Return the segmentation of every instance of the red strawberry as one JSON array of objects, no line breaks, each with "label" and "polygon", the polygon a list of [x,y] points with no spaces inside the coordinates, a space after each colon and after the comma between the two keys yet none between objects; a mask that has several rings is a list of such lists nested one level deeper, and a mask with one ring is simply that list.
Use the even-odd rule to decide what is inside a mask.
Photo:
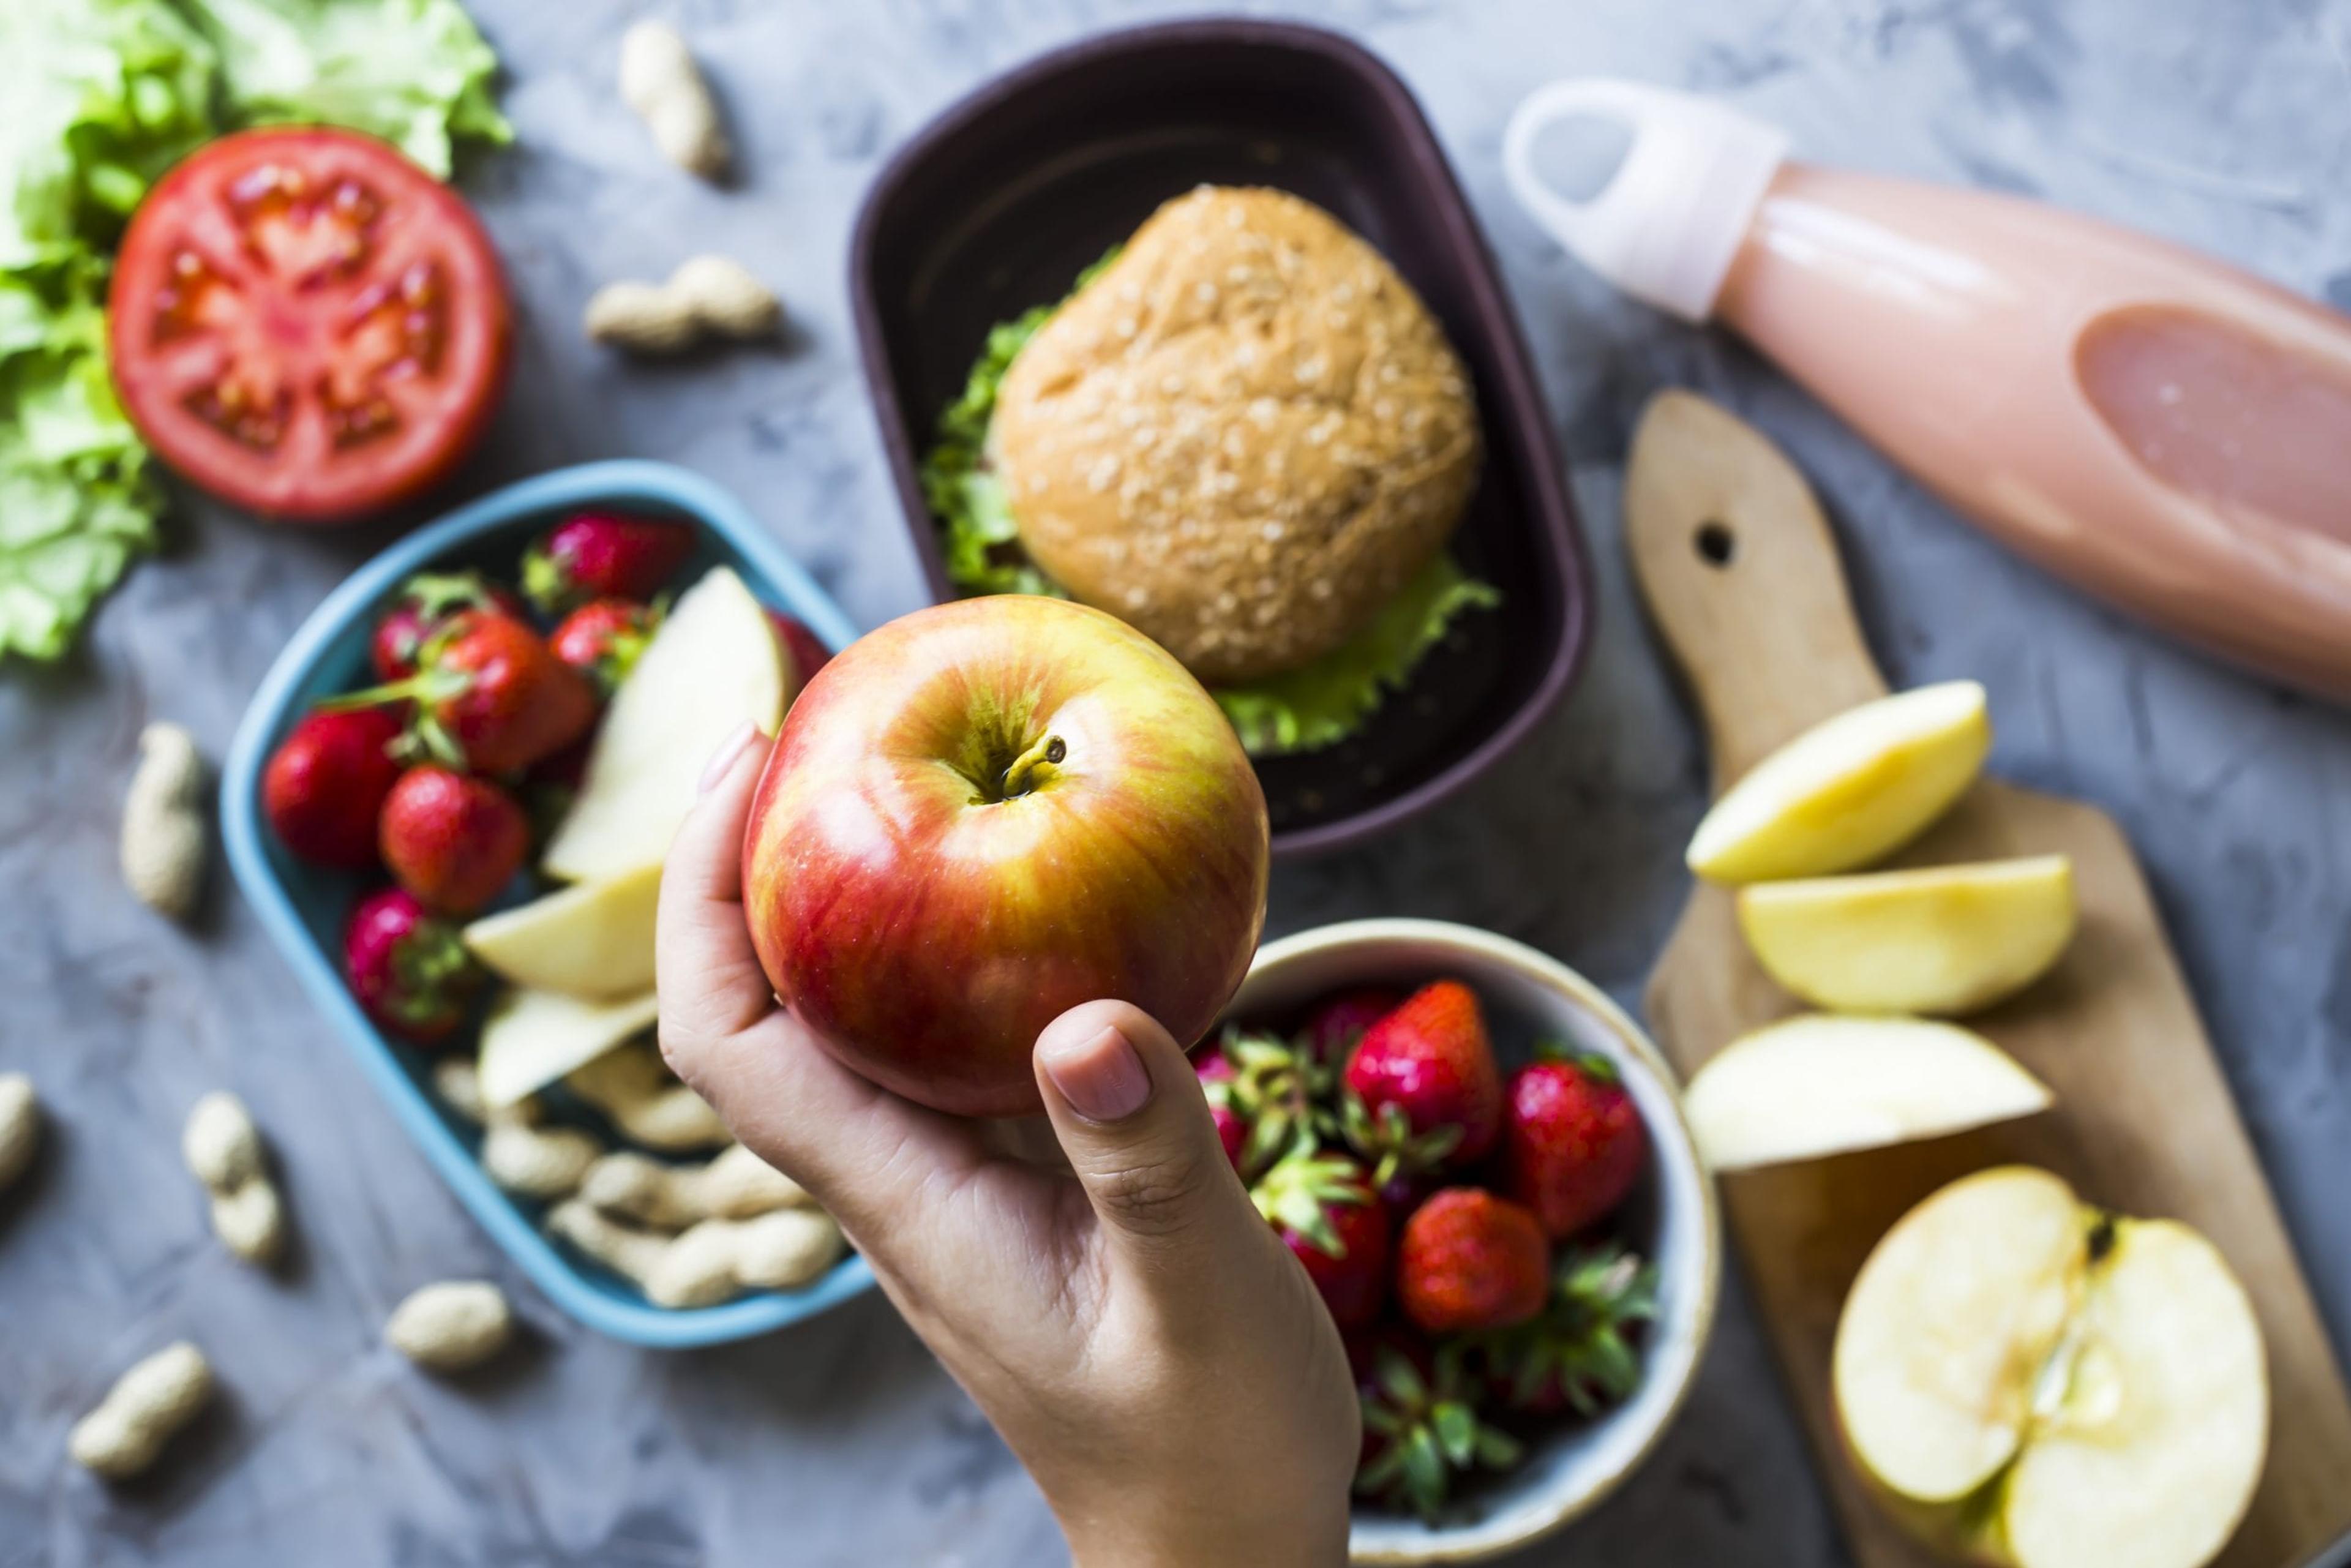
[{"label": "red strawberry", "polygon": [[430,1044],[447,1038],[463,1021],[484,977],[465,946],[455,925],[430,913],[410,893],[386,887],[361,899],[345,927],[345,977],[361,1008],[381,1029],[418,1044]]},{"label": "red strawberry", "polygon": [[395,880],[426,906],[447,915],[471,915],[488,904],[511,880],[528,852],[529,831],[526,816],[513,799],[491,781],[428,764],[411,769],[401,778],[384,804],[379,826],[381,853]]},{"label": "red strawberry", "polygon": [[1351,1159],[1299,1152],[1278,1161],[1250,1190],[1253,1200],[1307,1271],[1339,1328],[1363,1327],[1376,1319],[1385,1302],[1392,1238],[1390,1218],[1366,1181],[1363,1168]]},{"label": "red strawberry", "polygon": [[584,674],[600,696],[608,698],[631,672],[649,643],[660,620],[659,612],[650,606],[619,599],[600,599],[580,606],[564,618],[550,635],[548,643],[557,658]]},{"label": "red strawberry", "polygon": [[1586,1228],[1616,1208],[1641,1176],[1646,1158],[1646,1129],[1637,1110],[1605,1058],[1541,1059],[1521,1069],[1509,1081],[1503,1151],[1504,1191],[1534,1211],[1552,1239],[1563,1239]]},{"label": "red strawberry", "polygon": [[1474,1165],[1491,1148],[1501,1128],[1503,1099],[1500,1076],[1476,998],[1466,986],[1447,979],[1426,986],[1367,1030],[1344,1071],[1346,1134],[1359,1152],[1379,1163],[1378,1183],[1384,1186],[1396,1173]]},{"label": "red strawberry", "polygon": [[276,833],[292,852],[308,862],[341,868],[364,869],[377,862],[377,815],[402,769],[393,752],[404,727],[392,710],[380,709],[312,714],[301,720],[270,757],[263,779],[264,810]]},{"label": "red strawberry", "polygon": [[1539,1221],[1527,1208],[1479,1188],[1455,1187],[1439,1190],[1418,1207],[1405,1225],[1398,1250],[1396,1290],[1405,1315],[1426,1333],[1447,1333],[1506,1328],[1531,1319],[1542,1310],[1549,1291],[1550,1248]]},{"label": "red strawberry", "polygon": [[580,512],[557,525],[531,547],[521,563],[525,594],[545,614],[555,615],[586,601],[605,596],[648,601],[666,585],[694,549],[695,533],[689,525],[632,517],[609,513]]},{"label": "red strawberry", "polygon": [[1587,1417],[1628,1398],[1639,1384],[1641,1368],[1631,1337],[1635,1325],[1656,1316],[1656,1275],[1639,1258],[1613,1243],[1565,1254],[1555,1269],[1550,1301],[1534,1320],[1494,1337],[1488,1347],[1489,1381],[1495,1396],[1513,1409],[1538,1415],[1573,1413]]},{"label": "red strawberry", "polygon": [[1246,1179],[1294,1151],[1311,1151],[1335,1138],[1340,1127],[1330,1103],[1334,1079],[1331,1070],[1314,1059],[1302,1046],[1235,1026],[1227,1029],[1219,1049],[1233,1071],[1226,1099],[1248,1125],[1249,1135],[1239,1167]]},{"label": "red strawberry", "polygon": [[1193,1059],[1196,1074],[1203,1088],[1222,1147],[1235,1171],[1240,1171],[1249,1134],[1249,1124],[1232,1103],[1230,1086],[1235,1074],[1232,1064],[1218,1047],[1211,1045],[1201,1050]]},{"label": "red strawberry", "polygon": [[1479,1420],[1465,1362],[1467,1348],[1458,1341],[1434,1347],[1408,1328],[1390,1324],[1371,1335],[1350,1338],[1350,1365],[1355,1372],[1363,1424],[1363,1438],[1353,1490],[1433,1521],[1442,1511],[1454,1475],[1479,1468],[1505,1470],[1520,1462],[1524,1450],[1515,1439]]},{"label": "red strawberry", "polygon": [[1343,1066],[1368,1030],[1404,1003],[1405,994],[1386,988],[1362,988],[1343,992],[1322,1002],[1309,1018],[1302,1033],[1305,1045],[1318,1061],[1335,1066]]},{"label": "red strawberry", "polygon": [[779,611],[770,609],[768,612],[795,677],[789,684],[795,689],[804,686],[831,660],[831,653],[805,623]]},{"label": "red strawberry", "polygon": [[371,643],[371,661],[379,682],[399,681],[413,674],[423,645],[450,616],[465,609],[495,609],[519,618],[525,613],[521,601],[505,587],[491,584],[476,571],[418,574],[409,579],[376,627]]},{"label": "red strawberry", "polygon": [[320,707],[333,712],[413,701],[413,730],[423,750],[441,762],[486,773],[513,773],[572,743],[591,728],[598,712],[594,691],[583,675],[556,657],[538,633],[523,622],[497,611],[463,611],[445,622],[424,646],[416,672],[402,680],[332,699]]}]

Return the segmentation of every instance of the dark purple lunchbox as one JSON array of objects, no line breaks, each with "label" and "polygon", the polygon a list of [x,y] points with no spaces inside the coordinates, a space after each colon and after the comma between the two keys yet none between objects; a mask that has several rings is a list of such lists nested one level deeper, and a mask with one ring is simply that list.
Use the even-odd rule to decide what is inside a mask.
[{"label": "dark purple lunchbox", "polygon": [[1479,227],[1416,102],[1390,69],[1353,42],[1318,28],[1215,19],[1142,28],[1086,40],[1012,70],[948,110],[899,151],[871,190],[855,229],[851,281],[862,351],[899,496],[934,597],[952,597],[916,467],[942,409],[959,392],[992,324],[1062,297],[1080,270],[1135,229],[1161,202],[1202,183],[1278,185],[1324,206],[1384,253],[1439,319],[1473,373],[1489,450],[1480,486],[1453,548],[1468,572],[1503,590],[1499,610],[1469,613],[1356,737],[1323,752],[1259,762],[1278,855],[1353,846],[1426,808],[1489,768],[1562,695],[1582,660],[1591,616],[1587,567],[1525,345]]}]

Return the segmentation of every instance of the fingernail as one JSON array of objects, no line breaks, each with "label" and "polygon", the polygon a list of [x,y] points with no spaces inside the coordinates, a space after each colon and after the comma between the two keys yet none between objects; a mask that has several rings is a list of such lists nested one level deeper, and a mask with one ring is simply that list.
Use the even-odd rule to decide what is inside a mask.
[{"label": "fingernail", "polygon": [[1073,1046],[1046,1047],[1042,1052],[1044,1069],[1058,1090],[1081,1114],[1098,1122],[1118,1122],[1143,1109],[1154,1090],[1149,1072],[1133,1044],[1115,1028],[1106,1027],[1095,1035]]},{"label": "fingernail", "polygon": [[720,744],[706,764],[697,784],[697,794],[705,794],[718,783],[748,746],[757,731],[756,724],[747,720],[742,723]]}]

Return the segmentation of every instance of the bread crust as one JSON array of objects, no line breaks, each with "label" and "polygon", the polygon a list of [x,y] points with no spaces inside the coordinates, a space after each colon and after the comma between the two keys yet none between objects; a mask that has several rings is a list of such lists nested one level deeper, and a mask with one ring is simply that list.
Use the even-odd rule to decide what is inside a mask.
[{"label": "bread crust", "polygon": [[1074,597],[1136,624],[1208,684],[1245,684],[1296,668],[1339,646],[1399,591],[1455,531],[1477,480],[1481,438],[1468,376],[1432,315],[1381,255],[1316,205],[1277,190],[1203,186],[1162,206],[1136,233],[1114,263],[1037,332],[1007,371],[994,415],[990,444],[1028,553]]}]

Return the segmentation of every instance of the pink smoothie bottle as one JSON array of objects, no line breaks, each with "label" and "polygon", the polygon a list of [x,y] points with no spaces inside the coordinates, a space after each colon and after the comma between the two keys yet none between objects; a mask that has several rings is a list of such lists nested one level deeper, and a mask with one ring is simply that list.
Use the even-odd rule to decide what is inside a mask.
[{"label": "pink smoothie bottle", "polygon": [[[1724,321],[1963,514],[2045,568],[2206,648],[2339,700],[2351,700],[2351,319],[2205,256],[2022,198],[1824,169],[1788,160],[1783,134],[1712,101],[1631,83],[1582,79],[1541,89],[1518,110],[1504,141],[1505,172],[1520,204],[1582,261],[1626,292],[1687,319]],[[1545,176],[1542,139],[1566,121],[1618,122],[1631,143],[1608,183],[1583,200],[1565,194]]]}]

